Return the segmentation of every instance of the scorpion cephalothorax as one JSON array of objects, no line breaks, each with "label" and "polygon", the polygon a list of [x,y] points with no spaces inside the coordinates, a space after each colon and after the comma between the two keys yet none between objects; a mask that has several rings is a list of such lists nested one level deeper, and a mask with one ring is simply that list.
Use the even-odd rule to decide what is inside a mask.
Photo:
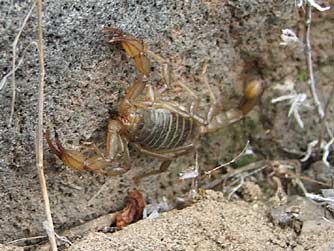
[{"label": "scorpion cephalothorax", "polygon": [[[153,53],[148,51],[143,41],[129,35],[124,35],[121,30],[109,28],[104,30],[115,34],[111,42],[121,42],[127,54],[135,60],[136,68],[140,72],[120,104],[117,118],[109,121],[106,142],[106,153],[101,153],[96,146],[95,150],[96,155],[88,158],[80,151],[64,149],[56,133],[55,146],[51,141],[49,131],[46,132],[46,140],[51,150],[63,161],[65,165],[75,169],[97,171],[109,175],[117,175],[126,172],[130,167],[130,158],[127,144],[131,143],[142,153],[158,158],[163,161],[159,171],[148,172],[145,176],[166,170],[173,159],[196,149],[201,136],[209,132],[213,132],[224,126],[238,121],[254,107],[263,90],[262,81],[255,80],[248,82],[245,87],[243,100],[237,108],[223,111],[218,103],[212,104],[205,119],[196,114],[196,101],[188,108],[172,102],[164,102],[154,95],[153,89],[148,88],[148,95],[143,95],[145,90],[148,85],[144,79],[149,73],[150,63],[148,55],[159,61],[165,61]],[[122,155],[124,166],[108,170],[112,162],[118,160]]]}]

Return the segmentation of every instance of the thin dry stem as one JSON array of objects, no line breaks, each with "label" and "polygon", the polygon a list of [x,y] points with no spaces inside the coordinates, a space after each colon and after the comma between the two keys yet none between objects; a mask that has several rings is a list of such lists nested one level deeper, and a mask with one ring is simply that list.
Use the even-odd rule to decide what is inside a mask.
[{"label": "thin dry stem", "polygon": [[43,157],[43,118],[44,90],[45,78],[44,55],[43,41],[42,20],[42,0],[37,0],[38,28],[38,41],[39,61],[40,69],[39,84],[38,107],[38,120],[36,140],[36,160],[38,173],[40,181],[44,204],[48,227],[47,232],[49,239],[52,251],[57,251],[56,239],[54,229],[47,189],[46,182],[44,174]]},{"label": "thin dry stem", "polygon": [[217,104],[217,100],[213,91],[209,83],[207,76],[207,69],[208,65],[207,62],[205,62],[202,70],[201,77],[205,85],[205,86],[209,92],[210,98],[211,98],[211,102],[215,104],[216,102]]},{"label": "thin dry stem", "polygon": [[[223,183],[226,179],[237,176],[238,175],[244,172],[246,172],[251,171],[255,169],[260,171],[268,167],[265,162],[266,161],[260,161],[254,162],[240,168],[232,170],[232,171],[220,176],[220,177],[214,180],[214,181],[203,186],[203,189],[212,189]],[[204,178],[205,174],[204,175],[200,178]]]},{"label": "thin dry stem", "polygon": [[[330,114],[330,110],[332,103],[333,105],[334,97],[334,83],[333,83],[331,91],[329,97],[325,106],[325,113],[324,120],[326,123],[326,117],[327,119]],[[333,137],[332,133],[330,136]]]},{"label": "thin dry stem", "polygon": [[232,164],[233,163],[241,157],[246,151],[249,145],[249,141],[248,140],[245,146],[241,152],[235,157],[230,161],[226,163],[224,163],[216,167],[209,171],[205,172],[205,175],[210,175],[214,172],[218,170],[223,167],[225,167]]},{"label": "thin dry stem", "polygon": [[31,45],[30,43],[24,50],[22,54],[22,56],[19,61],[17,65],[16,64],[15,69],[10,70],[6,75],[4,75],[0,82],[0,91],[5,87],[7,80],[14,72],[14,71],[18,71],[17,70],[22,64],[23,63],[25,54],[27,50]]},{"label": "thin dry stem", "polygon": [[8,245],[15,244],[19,242],[23,242],[28,241],[42,239],[42,240],[46,238],[48,236],[33,236],[35,237],[30,237],[17,239],[6,243]]},{"label": "thin dry stem", "polygon": [[332,136],[331,131],[332,130],[328,131],[330,129],[327,121],[326,121],[328,117],[330,114],[330,109],[332,102],[333,104],[334,98],[334,85],[333,85],[327,102],[325,106],[325,111],[324,116],[321,122],[321,129],[319,139],[319,143],[321,143],[324,137],[325,127],[327,130],[327,132],[331,138],[333,138],[333,134]]},{"label": "thin dry stem", "polygon": [[[320,130],[318,146],[321,146],[322,142],[324,138],[324,132],[323,127],[327,129],[326,130],[331,139],[332,137],[333,139],[333,133],[331,128],[330,127],[329,123],[326,122],[326,111],[324,111],[323,107],[319,99],[317,92],[316,86],[316,82],[314,76],[313,63],[312,58],[311,35],[312,10],[312,8],[313,8],[311,3],[307,2],[306,18],[305,23],[306,23],[305,46],[305,50],[307,66],[308,71],[309,75],[309,79],[308,83],[312,97],[316,106],[320,123],[322,127]],[[330,101],[331,99],[331,95],[329,99]]]},{"label": "thin dry stem", "polygon": [[318,114],[321,121],[324,116],[324,111],[316,90],[316,83],[314,77],[313,65],[312,58],[312,50],[310,38],[311,36],[311,31],[312,11],[312,6],[309,4],[307,4],[306,23],[305,47],[306,58],[307,62],[307,67],[309,74],[309,80],[308,82],[309,86],[312,96],[313,99],[317,108]]},{"label": "thin dry stem", "polygon": [[87,203],[88,206],[93,205],[94,200],[111,185],[113,181],[111,180],[113,179],[108,179],[100,188],[90,199]]},{"label": "thin dry stem", "polygon": [[231,192],[229,194],[227,198],[229,199],[227,200],[231,200],[231,199],[234,193],[235,194],[244,184],[244,176],[241,175],[240,178],[240,182],[237,186],[233,188]]},{"label": "thin dry stem", "polygon": [[22,24],[21,28],[20,28],[18,33],[14,40],[12,47],[12,96],[11,109],[9,121],[9,126],[10,124],[11,126],[15,108],[16,92],[15,72],[16,70],[16,47],[23,30],[36,4],[34,1],[31,7]]},{"label": "thin dry stem", "polygon": [[[82,225],[76,226],[64,231],[59,235],[57,235],[60,240],[63,241],[63,240],[76,238],[79,236],[83,236],[91,232],[98,232],[102,230],[110,228],[111,225],[115,224],[117,212],[101,216],[100,217],[84,223]],[[39,251],[49,251],[50,247],[49,243],[39,247]]]}]

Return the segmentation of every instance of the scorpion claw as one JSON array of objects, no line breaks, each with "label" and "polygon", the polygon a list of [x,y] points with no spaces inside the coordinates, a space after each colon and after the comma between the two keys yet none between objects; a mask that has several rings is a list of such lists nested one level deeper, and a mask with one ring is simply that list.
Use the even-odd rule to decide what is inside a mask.
[{"label": "scorpion claw", "polygon": [[[61,159],[62,154],[60,149],[59,148],[58,144],[56,142],[57,147],[53,144],[50,138],[50,131],[47,129],[45,133],[45,137],[48,145],[49,145],[50,150]],[[55,137],[57,140],[58,136],[58,135],[55,131]],[[59,142],[60,144],[60,141]]]},{"label": "scorpion claw", "polygon": [[67,166],[73,169],[81,171],[85,170],[88,171],[98,172],[105,175],[114,176],[127,171],[129,169],[122,169],[118,170],[117,168],[112,168],[116,170],[109,171],[105,171],[106,168],[111,165],[111,162],[106,160],[103,156],[96,155],[88,158],[80,151],[72,150],[65,149],[62,144],[57,133],[55,131],[55,145],[52,141],[50,137],[50,131],[46,129],[45,137],[50,149],[54,154],[58,156],[61,161]]},{"label": "scorpion claw", "polygon": [[107,27],[102,30],[102,32],[107,33],[112,33],[112,38],[107,42],[112,43],[119,42],[122,46],[128,56],[134,59],[137,70],[142,74],[146,76],[148,76],[150,72],[151,66],[150,62],[147,56],[147,49],[145,45],[144,41],[134,37],[135,36],[125,34],[124,32],[118,29],[114,28],[107,28]]},{"label": "scorpion claw", "polygon": [[62,160],[65,165],[71,168],[78,170],[92,170],[91,165],[87,165],[87,161],[85,161],[83,154],[78,151],[65,149],[62,144],[57,133],[55,131],[55,145],[51,140],[50,135],[50,131],[46,129],[45,136],[45,137],[51,151],[55,154]]}]

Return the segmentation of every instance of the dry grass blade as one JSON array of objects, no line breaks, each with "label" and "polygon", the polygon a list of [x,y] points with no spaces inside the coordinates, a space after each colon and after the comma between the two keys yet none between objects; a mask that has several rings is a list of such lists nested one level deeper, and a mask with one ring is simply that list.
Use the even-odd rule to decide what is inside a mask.
[{"label": "dry grass blade", "polygon": [[[15,72],[19,69],[22,64],[24,60],[24,57],[27,51],[30,47],[31,45],[35,45],[35,43],[31,43],[25,48],[19,61],[18,60],[18,64],[14,63],[15,65],[15,69],[12,69],[5,75],[3,77],[0,81],[0,91],[5,87],[7,80]],[[36,45],[37,47],[37,44]]]},{"label": "dry grass blade", "polygon": [[[246,173],[251,172],[246,176],[249,176],[262,170],[263,170],[269,166],[265,163],[267,162],[261,160],[261,161],[254,162],[240,168],[236,169],[235,169],[232,171],[222,175],[220,177],[209,183],[208,183],[201,188],[206,189],[213,189],[220,185],[227,179],[232,178],[230,177],[235,177],[243,173],[248,172]],[[201,176],[204,177],[205,175]]]},{"label": "dry grass blade", "polygon": [[42,240],[46,238],[46,236],[33,236],[35,237],[30,237],[17,239],[6,243],[7,245],[14,244],[21,242],[29,241],[34,240]]},{"label": "dry grass blade", "polygon": [[[74,239],[80,237],[78,236],[83,236],[91,232],[96,232],[103,231],[106,229],[110,228],[115,222],[117,213],[112,213],[110,214],[104,215],[92,220],[66,230],[60,233],[61,234],[56,236],[61,242],[65,242],[69,244],[68,240]],[[39,247],[39,251],[49,251],[50,249],[50,244],[48,243]]]},{"label": "dry grass blade", "polygon": [[205,175],[210,175],[214,172],[218,170],[223,167],[225,167],[232,164],[233,163],[237,160],[244,154],[245,154],[245,153],[249,146],[249,142],[248,140],[245,146],[241,152],[235,157],[230,161],[226,163],[224,163],[220,165],[209,171],[205,172]]},{"label": "dry grass blade", "polygon": [[34,1],[28,13],[25,18],[19,31],[13,43],[12,48],[13,53],[12,54],[12,94],[11,111],[9,121],[9,125],[11,125],[14,113],[15,108],[16,92],[15,72],[17,67],[16,66],[16,47],[23,30],[36,4],[35,1]]},{"label": "dry grass blade", "polygon": [[333,105],[334,97],[334,84],[331,89],[329,97],[325,106],[325,113],[323,118],[321,122],[321,127],[319,139],[319,144],[318,142],[319,146],[323,140],[325,134],[325,130],[326,128],[327,132],[332,139],[333,137],[332,130],[328,123],[327,119],[330,118],[330,110],[332,103]]},{"label": "dry grass blade", "polygon": [[321,104],[316,91],[314,75],[313,69],[312,54],[311,41],[310,43],[311,30],[312,10],[312,6],[308,4],[307,7],[306,23],[306,27],[305,46],[305,50],[307,61],[307,66],[309,74],[309,84],[312,96],[316,106],[317,106],[318,112],[320,119],[322,119],[324,115],[324,112]]},{"label": "dry grass blade", "polygon": [[36,160],[37,166],[41,187],[44,203],[47,220],[47,224],[48,228],[46,229],[49,239],[52,251],[57,251],[56,239],[54,230],[49,201],[47,189],[46,182],[44,174],[43,157],[43,114],[44,92],[45,77],[44,56],[43,42],[42,21],[42,0],[37,0],[38,27],[38,42],[39,60],[40,70],[39,83],[38,106],[38,120],[36,142]]}]

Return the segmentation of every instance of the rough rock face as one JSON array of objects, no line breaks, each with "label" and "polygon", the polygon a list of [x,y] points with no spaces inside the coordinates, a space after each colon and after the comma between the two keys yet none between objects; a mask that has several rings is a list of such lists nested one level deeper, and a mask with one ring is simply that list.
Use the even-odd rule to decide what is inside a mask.
[{"label": "rough rock face", "polygon": [[[279,48],[279,36],[282,28],[294,26],[298,21],[292,1],[183,1],[112,1],[44,1],[44,38],[46,70],[45,109],[45,127],[56,128],[66,146],[78,146],[80,141],[93,141],[102,142],[108,119],[117,108],[118,101],[135,76],[133,63],[118,46],[110,46],[101,31],[103,25],[117,27],[146,40],[150,49],[166,58],[178,57],[183,59],[182,73],[186,76],[189,84],[203,100],[202,108],[206,107],[207,94],[199,81],[192,81],[192,76],[199,76],[203,62],[208,62],[208,77],[216,93],[220,91],[227,95],[224,101],[227,108],[238,103],[244,72],[250,72],[265,80],[269,88],[275,83],[282,83],[286,75],[296,78],[298,71],[294,58],[301,57],[294,52],[285,51]],[[45,218],[35,164],[35,136],[37,116],[38,62],[36,43],[36,17],[35,9],[23,30],[16,48],[17,64],[23,59],[16,72],[17,95],[12,125],[8,123],[12,96],[10,75],[0,93],[0,220],[0,242],[43,233],[42,222]],[[159,162],[138,154],[132,150],[133,166],[129,174],[119,177],[108,178],[88,173],[78,173],[61,167],[61,163],[45,148],[45,170],[56,229],[62,229],[121,207],[128,189],[134,186],[131,178],[135,172],[158,167]],[[239,152],[250,135],[254,138],[254,149],[265,155],[273,156],[277,149],[262,149],[269,143],[263,139],[263,128],[258,116],[252,116],[238,125],[203,139],[200,164],[209,168]],[[32,3],[25,1],[5,1],[0,2],[0,47],[3,53],[0,59],[1,77],[11,71],[12,53],[12,44]],[[171,198],[185,189],[183,184],[177,184],[177,173],[193,163],[192,155],[178,159],[172,166],[169,173],[144,179],[140,186],[151,202],[164,196]],[[269,107],[264,128],[271,129],[279,135],[275,124],[270,122],[276,115],[273,105]],[[333,54],[321,54],[317,60],[327,63]],[[185,100],[183,94],[172,92],[178,102]],[[281,124],[287,123],[286,114],[280,113],[283,118]],[[298,128],[291,126],[292,132]],[[322,52],[329,48],[321,47]],[[285,112],[288,107],[282,106]]]}]

